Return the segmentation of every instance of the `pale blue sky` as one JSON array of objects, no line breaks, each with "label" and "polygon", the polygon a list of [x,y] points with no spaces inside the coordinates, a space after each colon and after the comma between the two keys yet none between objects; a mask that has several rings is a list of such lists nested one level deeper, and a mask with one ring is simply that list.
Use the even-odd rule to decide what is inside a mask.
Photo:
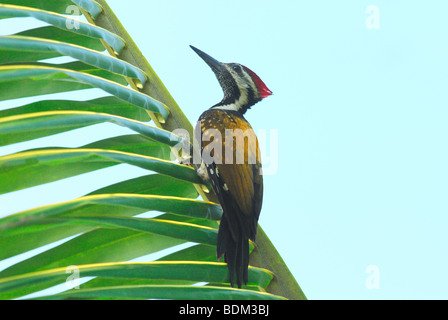
[{"label": "pale blue sky", "polygon": [[[108,0],[110,5],[191,121],[196,121],[201,112],[221,99],[222,94],[213,74],[187,45],[193,44],[222,62],[239,62],[253,69],[275,94],[247,112],[247,118],[256,129],[279,130],[279,165],[277,174],[265,176],[265,197],[260,222],[309,298],[361,299],[392,298],[447,298],[448,271],[448,207],[447,130],[448,110],[448,48],[446,44],[448,3],[444,1],[304,1],[130,1]],[[368,265],[376,265],[380,273],[380,289],[367,289]],[[380,12],[379,29],[368,29],[366,7],[376,5]]]},{"label": "pale blue sky", "polygon": [[[448,1],[359,0],[335,1],[188,1],[108,0],[109,4],[190,120],[194,122],[202,112],[221,99],[221,90],[211,71],[188,46],[192,44],[221,61],[243,63],[258,74],[275,94],[250,109],[246,116],[255,130],[278,131],[278,171],[265,177],[265,195],[260,224],[276,247],[309,299],[448,299],[448,234],[447,168],[448,70],[447,21]],[[59,201],[85,193],[85,184],[76,191],[76,181],[87,181],[92,190],[115,181],[144,174],[143,170],[121,165],[121,170],[111,169],[61,182],[53,188],[62,189],[65,183],[70,186],[71,194],[60,195]],[[23,191],[33,202],[22,206],[42,204],[49,189],[37,187]],[[368,29],[366,9],[370,4],[379,10],[379,29]],[[375,266],[379,272],[379,289],[367,289],[368,266]],[[86,140],[113,128],[105,125],[84,130]],[[9,210],[16,211],[15,195],[5,195],[0,198]],[[66,144],[70,142],[70,133],[59,138]],[[85,97],[96,94],[91,89]],[[52,144],[56,140],[43,140]]]}]

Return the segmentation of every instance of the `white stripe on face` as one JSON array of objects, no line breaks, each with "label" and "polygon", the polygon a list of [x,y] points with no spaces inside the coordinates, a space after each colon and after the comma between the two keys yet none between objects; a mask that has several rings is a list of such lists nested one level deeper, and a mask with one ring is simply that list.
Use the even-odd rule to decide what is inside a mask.
[{"label": "white stripe on face", "polygon": [[226,68],[235,80],[238,86],[240,93],[239,99],[233,103],[225,105],[220,105],[213,108],[216,109],[236,111],[241,110],[244,106],[248,104],[249,98],[248,92],[250,87],[256,96],[257,92],[257,89],[250,75],[242,67],[242,77],[235,71],[230,67],[226,64]]}]

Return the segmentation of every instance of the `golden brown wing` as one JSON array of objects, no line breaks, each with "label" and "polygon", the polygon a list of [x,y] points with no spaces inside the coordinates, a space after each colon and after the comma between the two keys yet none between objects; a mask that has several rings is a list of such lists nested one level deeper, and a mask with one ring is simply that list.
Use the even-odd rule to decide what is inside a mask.
[{"label": "golden brown wing", "polygon": [[240,286],[242,276],[247,283],[248,249],[248,239],[255,240],[257,226],[262,204],[263,190],[262,170],[261,160],[257,138],[250,124],[237,112],[210,109],[201,115],[202,154],[213,189],[217,196],[223,209],[223,214],[218,235],[217,254],[219,258],[224,254],[230,270],[231,281],[233,284],[233,268],[236,272],[239,285]]},{"label": "golden brown wing", "polygon": [[[251,218],[257,222],[261,208],[262,198],[262,167],[258,141],[254,131],[248,122],[242,116],[235,112],[211,109],[207,111],[201,116],[202,147],[204,159],[209,161],[209,176],[218,176],[220,184],[212,181],[212,187],[219,198],[223,193],[228,193],[239,208],[238,213],[244,215],[246,219]],[[255,230],[251,230],[251,236],[255,236]]]}]

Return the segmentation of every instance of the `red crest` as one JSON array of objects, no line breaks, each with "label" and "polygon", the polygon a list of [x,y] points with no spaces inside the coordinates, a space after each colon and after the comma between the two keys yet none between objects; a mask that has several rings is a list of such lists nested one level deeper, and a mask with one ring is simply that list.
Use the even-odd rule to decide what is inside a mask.
[{"label": "red crest", "polygon": [[248,68],[244,66],[243,66],[248,73],[249,73],[253,80],[257,88],[261,99],[263,99],[273,94],[271,90],[267,88],[267,87],[257,74]]}]

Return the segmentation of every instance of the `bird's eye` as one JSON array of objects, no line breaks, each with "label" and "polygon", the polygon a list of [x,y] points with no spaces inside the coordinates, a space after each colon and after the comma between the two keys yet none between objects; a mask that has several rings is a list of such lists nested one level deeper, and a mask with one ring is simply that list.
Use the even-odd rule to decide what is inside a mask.
[{"label": "bird's eye", "polygon": [[233,68],[233,70],[238,71],[242,68],[238,65],[234,65]]}]

